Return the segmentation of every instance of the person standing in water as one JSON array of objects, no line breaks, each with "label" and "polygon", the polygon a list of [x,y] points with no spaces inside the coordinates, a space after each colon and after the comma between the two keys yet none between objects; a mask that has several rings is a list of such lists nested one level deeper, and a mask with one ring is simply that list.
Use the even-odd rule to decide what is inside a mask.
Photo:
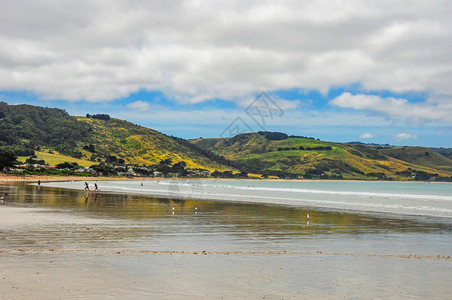
[{"label": "person standing in water", "polygon": [[85,191],[89,191],[89,186],[87,182],[85,182]]},{"label": "person standing in water", "polygon": [[38,192],[40,192],[40,188],[41,182],[42,181],[38,180]]}]

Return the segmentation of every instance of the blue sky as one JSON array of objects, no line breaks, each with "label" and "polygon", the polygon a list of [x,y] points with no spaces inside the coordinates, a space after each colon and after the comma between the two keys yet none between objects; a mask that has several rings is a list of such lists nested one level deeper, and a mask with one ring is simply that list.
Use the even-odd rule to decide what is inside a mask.
[{"label": "blue sky", "polygon": [[[310,136],[324,140],[341,142],[358,141],[370,143],[451,147],[452,129],[444,124],[424,121],[412,121],[408,119],[394,119],[375,110],[368,109],[364,111],[339,107],[331,103],[333,99],[347,92],[363,95],[358,86],[354,85],[349,87],[331,89],[326,95],[314,89],[307,91],[299,89],[273,91],[266,93],[277,103],[284,100],[282,117],[277,115],[267,119],[264,127],[259,126],[245,111],[245,107],[233,101],[221,99],[214,99],[196,103],[181,103],[167,97],[161,92],[140,91],[116,100],[101,102],[54,100],[44,100],[30,92],[1,92],[2,99],[11,104],[27,104],[63,108],[72,115],[104,113],[170,134],[186,138],[209,137],[219,137],[228,126],[239,116],[251,129],[246,131],[256,131],[260,130],[279,131],[294,135]],[[383,91],[367,93],[365,95],[377,95],[383,99],[392,97],[406,99],[413,104],[425,102],[425,96],[419,93],[399,94]],[[248,103],[252,104],[255,98],[250,97]]]},{"label": "blue sky", "polygon": [[[133,5],[123,1],[67,1],[50,6],[44,1],[36,0],[21,6],[15,3],[5,4],[0,16],[0,99],[11,104],[24,103],[65,109],[72,115],[104,113],[170,134],[186,138],[221,136],[237,118],[247,124],[249,130],[271,130],[341,142],[356,141],[401,145],[452,147],[452,50],[451,7],[445,2],[415,1],[408,8],[403,1],[380,1],[376,2],[348,1],[331,3],[327,1],[229,1],[176,1],[164,4],[146,1],[135,1]],[[271,98],[274,115],[265,118],[265,125],[260,127],[248,112],[262,91]]]}]

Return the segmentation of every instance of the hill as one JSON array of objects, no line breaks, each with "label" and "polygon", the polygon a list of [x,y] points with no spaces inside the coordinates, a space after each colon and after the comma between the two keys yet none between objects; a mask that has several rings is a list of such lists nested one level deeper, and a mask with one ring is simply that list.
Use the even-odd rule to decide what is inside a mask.
[{"label": "hill", "polygon": [[452,172],[452,159],[438,153],[430,149],[422,147],[397,147],[395,148],[381,149],[382,153],[394,158],[418,165],[437,169],[445,171]]},{"label": "hill", "polygon": [[231,171],[239,171],[283,178],[303,178],[342,179],[452,180],[452,160],[446,156],[447,152],[441,154],[428,148],[418,147],[385,147],[357,144],[346,144],[322,141],[302,136],[289,136],[283,133],[272,132],[245,133],[229,138],[196,139],[190,141],[166,135],[160,132],[105,115],[98,115],[83,117],[73,117],[63,110],[26,105],[10,105],[0,101],[0,151],[6,150],[15,153],[23,161],[33,155],[37,161],[42,160],[49,164],[54,165],[66,162],[73,162],[85,167],[100,163],[107,163],[119,165],[129,164],[150,166],[163,162],[177,163],[184,161],[189,168],[225,171],[230,172],[219,176],[231,176]]},{"label": "hill", "polygon": [[358,179],[398,179],[403,180],[448,177],[452,176],[452,160],[445,157],[427,148],[417,147],[381,148],[363,145],[346,144],[322,141],[304,137],[291,137],[284,134],[276,135],[264,132],[246,133],[229,138],[195,139],[190,142],[202,148],[223,156],[233,161],[240,167],[250,172],[281,177],[297,177],[301,175],[305,178],[335,178]]},{"label": "hill", "polygon": [[[231,168],[223,165],[217,156],[208,156],[209,152],[194,146],[182,139],[176,139],[151,129],[136,125],[126,121],[116,119],[102,118],[73,117],[63,110],[52,108],[46,108],[29,105],[9,105],[4,102],[0,102],[0,150],[9,150],[20,156],[27,156],[36,155],[38,160],[42,159],[51,165],[63,162],[76,162],[82,166],[87,166],[101,162],[115,162],[146,165],[155,164],[162,160],[170,159],[174,162],[185,161],[188,167],[212,170],[230,170]],[[184,145],[184,141],[190,145]]]},{"label": "hill", "polygon": [[111,156],[115,156],[119,159],[123,159],[125,163],[142,164],[154,164],[166,159],[170,159],[174,162],[185,161],[188,167],[195,168],[220,169],[224,170],[229,168],[212,160],[205,155],[193,149],[182,144],[173,138],[157,131],[117,119],[112,119],[108,121],[90,118],[78,117],[79,121],[90,125],[92,131],[86,140],[82,150],[83,156],[92,161],[107,161],[111,160]]},{"label": "hill", "polygon": [[431,147],[430,149],[448,158],[452,159],[452,148],[439,148]]}]

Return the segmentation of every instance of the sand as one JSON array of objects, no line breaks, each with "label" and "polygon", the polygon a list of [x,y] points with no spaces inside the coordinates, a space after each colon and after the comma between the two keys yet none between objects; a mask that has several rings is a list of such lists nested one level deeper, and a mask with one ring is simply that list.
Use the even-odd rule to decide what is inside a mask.
[{"label": "sand", "polygon": [[[106,192],[96,203],[92,197],[85,204],[82,192],[56,190],[45,188],[37,195],[35,187],[20,186],[15,195],[10,194],[8,200],[0,206],[0,299],[244,299],[404,299],[408,298],[447,299],[452,291],[450,284],[452,260],[432,244],[411,253],[403,249],[409,241],[416,245],[416,232],[403,236],[402,230],[387,234],[358,233],[353,235],[343,233],[303,235],[295,236],[293,229],[306,232],[334,224],[311,224],[309,228],[294,224],[291,208],[277,208],[254,206],[229,205],[220,211],[212,201],[211,207],[200,205],[199,215],[181,209],[175,216],[166,211],[169,203],[140,196],[110,195]],[[443,235],[434,233],[431,239],[440,246]],[[350,225],[352,230],[369,217],[365,217]],[[428,234],[426,226],[419,235],[423,240]],[[248,214],[237,208],[250,208]],[[395,225],[402,224],[392,220]],[[371,244],[379,245],[378,249]]]}]

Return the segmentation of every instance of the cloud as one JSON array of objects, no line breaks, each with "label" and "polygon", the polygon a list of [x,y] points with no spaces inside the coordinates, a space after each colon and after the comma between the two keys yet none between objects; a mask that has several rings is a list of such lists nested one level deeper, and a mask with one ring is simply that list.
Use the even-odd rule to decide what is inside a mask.
[{"label": "cloud", "polygon": [[46,99],[104,101],[121,98],[139,90],[160,91],[179,102],[192,103],[218,98],[240,102],[263,90],[268,91],[298,87],[326,91],[333,86],[342,86],[358,82],[367,90],[410,91],[427,91],[433,95],[444,95],[451,98],[452,41],[452,7],[447,2],[413,1],[408,5],[402,1],[297,1],[168,1],[70,0],[49,5],[45,0],[9,1],[3,5],[0,14],[0,90],[25,90],[34,92]]},{"label": "cloud", "polygon": [[416,135],[414,135],[406,133],[400,133],[394,136],[395,141],[396,140],[407,140],[409,139],[414,140],[415,140],[419,137]]},{"label": "cloud", "polygon": [[260,94],[255,97],[249,97],[242,99],[238,104],[240,106],[245,108],[251,105],[256,105],[256,99],[258,104],[263,104],[262,100],[258,99],[266,99],[266,104],[276,109],[284,111],[283,112],[296,109],[300,106],[301,102],[299,99],[293,100],[288,100],[268,94]]},{"label": "cloud", "polygon": [[280,109],[284,111],[291,110],[295,110],[300,104],[301,103],[300,100],[287,100],[279,98],[272,97],[272,98],[275,103]]},{"label": "cloud", "polygon": [[136,111],[142,111],[146,112],[150,110],[150,106],[148,102],[138,100],[138,101],[133,102],[126,105],[127,108]]},{"label": "cloud", "polygon": [[363,139],[368,139],[373,138],[376,136],[370,133],[365,133],[359,136],[359,138]]},{"label": "cloud", "polygon": [[406,119],[415,122],[438,121],[448,123],[452,123],[452,107],[449,103],[445,102],[444,103],[424,102],[413,104],[406,100],[407,99],[390,97],[384,98],[374,95],[370,95],[360,94],[354,95],[348,92],[344,92],[344,93],[330,101],[330,104],[343,108],[349,108],[357,110],[367,110],[377,112],[392,118]]}]

